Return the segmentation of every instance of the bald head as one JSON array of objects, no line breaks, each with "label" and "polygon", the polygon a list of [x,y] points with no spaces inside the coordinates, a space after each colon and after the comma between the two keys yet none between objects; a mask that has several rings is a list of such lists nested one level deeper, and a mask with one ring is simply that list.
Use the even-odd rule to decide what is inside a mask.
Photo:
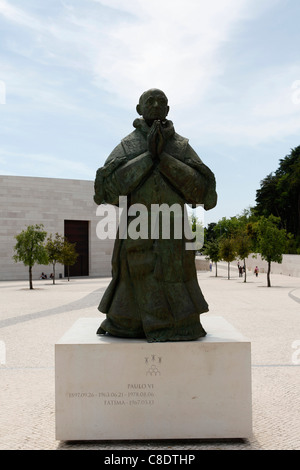
[{"label": "bald head", "polygon": [[158,95],[163,96],[167,103],[168,101],[168,99],[164,92],[162,90],[154,88],[153,88],[146,91],[140,96],[139,103],[141,106],[149,97],[150,96],[156,96]]},{"label": "bald head", "polygon": [[143,116],[145,120],[148,124],[152,125],[154,120],[159,120],[164,121],[169,111],[168,101],[167,97],[164,92],[158,89],[154,88],[144,92],[139,99],[139,103],[136,108],[138,113]]}]

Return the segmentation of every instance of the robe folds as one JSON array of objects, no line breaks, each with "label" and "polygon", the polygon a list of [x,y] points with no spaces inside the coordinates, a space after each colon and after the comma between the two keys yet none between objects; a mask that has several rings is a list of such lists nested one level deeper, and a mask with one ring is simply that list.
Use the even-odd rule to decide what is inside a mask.
[{"label": "robe folds", "polygon": [[[121,141],[108,158],[103,167],[98,169],[96,176],[94,201],[99,205],[104,203],[118,206],[120,196],[126,196],[128,209],[135,204],[141,204],[148,209],[149,237],[136,239],[123,237],[118,233],[115,243],[112,259],[112,279],[100,302],[99,311],[107,315],[97,333],[130,338],[146,338],[148,342],[194,340],[207,334],[200,323],[200,314],[208,311],[208,305],[198,284],[194,250],[186,250],[186,239],[184,227],[184,214],[186,203],[195,206],[203,203],[205,210],[213,208],[217,201],[216,186],[214,174],[200,159],[187,140],[176,133],[171,121],[165,121],[163,128],[165,143],[163,150],[158,159],[154,159],[148,149],[147,138],[150,128],[143,119],[136,119],[133,124],[136,129]],[[158,230],[155,237],[151,238],[154,218],[150,216],[152,208],[166,204],[170,207],[174,204],[183,210],[177,213],[170,211],[170,235],[167,239],[162,234],[162,229],[157,218]],[[182,237],[178,238],[174,233],[174,226],[182,223]],[[126,219],[128,226],[135,216],[129,215]]]}]

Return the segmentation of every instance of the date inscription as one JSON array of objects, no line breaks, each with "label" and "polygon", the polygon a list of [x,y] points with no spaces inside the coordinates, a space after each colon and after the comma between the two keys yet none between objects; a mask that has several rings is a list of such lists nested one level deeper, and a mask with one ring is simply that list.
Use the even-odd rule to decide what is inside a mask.
[{"label": "date inscription", "polygon": [[127,388],[122,391],[117,391],[113,390],[111,391],[105,390],[101,391],[67,392],[67,398],[74,400],[75,399],[87,399],[100,400],[104,406],[153,406],[155,403],[155,392],[153,383],[136,383],[132,384],[127,384]]}]

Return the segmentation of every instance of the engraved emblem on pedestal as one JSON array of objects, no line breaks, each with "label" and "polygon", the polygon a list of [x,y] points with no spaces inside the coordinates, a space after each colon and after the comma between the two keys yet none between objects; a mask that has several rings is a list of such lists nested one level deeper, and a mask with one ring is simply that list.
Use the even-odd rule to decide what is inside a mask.
[{"label": "engraved emblem on pedestal", "polygon": [[145,363],[147,367],[146,371],[146,375],[149,376],[160,376],[161,374],[160,366],[161,366],[162,361],[162,357],[154,354],[150,354],[152,355],[145,357]]}]

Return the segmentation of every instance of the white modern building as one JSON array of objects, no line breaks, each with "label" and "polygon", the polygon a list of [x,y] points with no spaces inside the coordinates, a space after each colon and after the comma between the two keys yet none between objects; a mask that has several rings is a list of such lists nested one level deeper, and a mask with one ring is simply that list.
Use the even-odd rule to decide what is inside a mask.
[{"label": "white modern building", "polygon": [[[16,241],[14,237],[29,225],[42,224],[48,235],[58,233],[65,236],[72,242],[76,242],[76,247],[79,257],[76,265],[69,269],[71,276],[100,276],[107,277],[111,276],[111,262],[114,240],[110,239],[100,240],[96,234],[96,228],[101,218],[95,214],[98,206],[93,202],[94,186],[94,181],[47,178],[12,176],[0,176],[0,280],[23,280],[28,279],[28,268],[21,263],[15,263],[13,258]],[[300,277],[300,255],[284,255],[282,264],[272,263],[271,268],[273,273]],[[267,270],[266,262],[262,260],[259,256],[255,259],[249,257],[247,261],[247,268],[253,270],[257,264],[261,273]],[[51,266],[34,265],[33,278],[38,279],[42,271],[49,276],[52,270]],[[196,258],[196,270],[209,270],[209,262],[203,258]],[[57,276],[65,276],[65,267],[58,264],[56,272]]]},{"label": "white modern building", "polygon": [[[99,218],[96,214],[97,206],[93,201],[94,181],[12,176],[0,176],[0,280],[19,280],[28,278],[28,268],[21,263],[15,263],[13,258],[16,241],[14,237],[29,225],[42,224],[48,235],[58,233],[67,237],[70,242],[76,242],[76,249],[79,254],[77,263],[71,269],[70,276],[111,276],[111,259],[114,240],[99,240],[96,235],[96,228]],[[34,279],[39,278],[42,271],[49,276],[52,270],[50,266],[34,265],[33,274]],[[65,275],[64,266],[58,265],[56,271],[57,277]]]}]

